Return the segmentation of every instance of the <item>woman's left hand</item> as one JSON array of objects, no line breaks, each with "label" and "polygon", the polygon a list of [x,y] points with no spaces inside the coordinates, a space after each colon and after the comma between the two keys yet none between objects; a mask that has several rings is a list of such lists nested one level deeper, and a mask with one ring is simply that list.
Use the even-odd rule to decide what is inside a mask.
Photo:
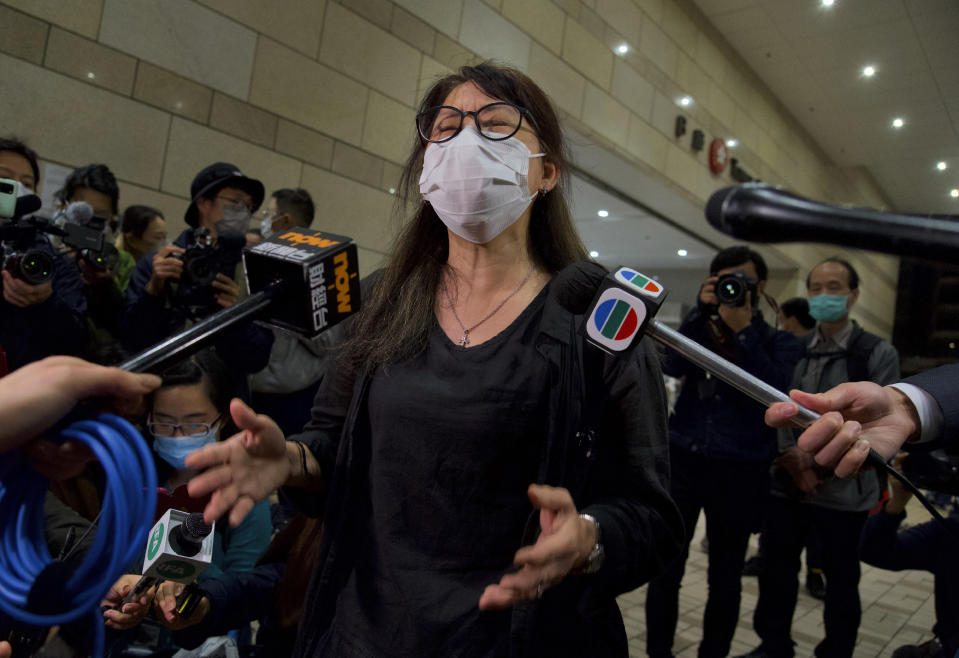
[{"label": "woman's left hand", "polygon": [[487,586],[479,601],[479,609],[488,610],[505,609],[523,600],[539,598],[545,590],[560,583],[576,568],[584,565],[596,542],[595,526],[587,520],[580,518],[568,490],[544,485],[530,485],[528,495],[535,508],[540,509],[540,520],[541,532],[535,544],[521,548],[514,557],[514,564],[521,569],[502,577],[499,583]]}]

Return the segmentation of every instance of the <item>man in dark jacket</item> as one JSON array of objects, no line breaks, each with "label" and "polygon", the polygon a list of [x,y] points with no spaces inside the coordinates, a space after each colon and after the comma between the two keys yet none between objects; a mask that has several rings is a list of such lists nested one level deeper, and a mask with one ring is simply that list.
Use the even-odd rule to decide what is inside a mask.
[{"label": "man in dark jacket", "polygon": [[[123,343],[130,352],[142,350],[185,328],[188,324],[217,310],[234,305],[243,295],[239,282],[243,280],[242,251],[251,215],[263,202],[264,187],[259,181],[245,176],[231,163],[215,163],[203,169],[195,178],[191,186],[191,203],[184,218],[189,226],[173,243],[140,259],[131,278],[124,300]],[[240,387],[241,398],[249,398],[245,375],[262,370],[268,361],[274,336],[263,327],[249,323],[225,332],[215,344],[218,355],[230,366]]]},{"label": "man in dark jacket", "polygon": [[[703,639],[699,649],[699,656],[727,656],[739,616],[742,571],[749,535],[757,528],[769,487],[768,474],[775,447],[775,434],[763,424],[761,405],[683,359],[677,352],[668,349],[663,372],[685,380],[670,423],[671,494],[682,512],[687,534],[685,551],[663,576],[651,582],[646,602],[647,652],[651,657],[670,656],[678,615],[678,595],[690,542],[701,508],[706,515],[709,552],[709,595],[704,615]],[[770,385],[785,390],[803,348],[789,332],[778,331],[765,322],[756,305],[765,288],[768,268],[760,254],[746,247],[732,247],[717,253],[710,266],[710,277],[702,284],[696,306],[684,319],[680,332],[723,356]],[[729,298],[737,286],[743,289],[740,301]],[[732,282],[722,277],[739,272]]]}]

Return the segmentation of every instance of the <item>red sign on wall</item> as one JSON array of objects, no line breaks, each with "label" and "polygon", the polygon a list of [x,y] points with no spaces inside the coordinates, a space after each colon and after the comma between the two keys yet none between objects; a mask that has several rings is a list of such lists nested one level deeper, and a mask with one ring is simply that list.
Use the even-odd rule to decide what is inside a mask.
[{"label": "red sign on wall", "polygon": [[715,138],[710,142],[709,155],[709,166],[712,173],[717,175],[722,173],[726,168],[728,160],[728,153],[725,141],[721,138]]}]

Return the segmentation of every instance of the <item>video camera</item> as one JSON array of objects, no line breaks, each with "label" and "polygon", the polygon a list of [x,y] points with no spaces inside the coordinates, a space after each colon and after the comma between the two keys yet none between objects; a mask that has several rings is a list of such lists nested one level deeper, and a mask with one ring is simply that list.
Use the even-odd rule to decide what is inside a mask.
[{"label": "video camera", "polygon": [[66,234],[63,238],[63,243],[69,247],[77,249],[79,257],[94,270],[104,272],[112,269],[119,260],[119,250],[104,237],[109,220],[105,217],[96,214],[91,205],[81,201],[69,203],[63,214],[63,223],[62,227]]},{"label": "video camera", "polygon": [[245,245],[245,236],[235,232],[222,232],[215,242],[209,228],[200,227],[193,230],[194,242],[181,254],[172,254],[170,258],[179,258],[183,263],[183,271],[171,300],[175,305],[186,308],[216,308],[214,295],[215,291],[211,286],[218,273],[224,272],[240,261],[242,250]]},{"label": "video camera", "polygon": [[22,225],[19,219],[24,215],[34,211],[40,207],[40,199],[34,195],[20,195],[20,182],[0,178],[0,219],[3,223],[0,227],[0,260],[3,269],[9,272],[15,277],[33,285],[41,284],[53,278],[54,262],[51,254],[35,246],[38,227],[33,221]]}]

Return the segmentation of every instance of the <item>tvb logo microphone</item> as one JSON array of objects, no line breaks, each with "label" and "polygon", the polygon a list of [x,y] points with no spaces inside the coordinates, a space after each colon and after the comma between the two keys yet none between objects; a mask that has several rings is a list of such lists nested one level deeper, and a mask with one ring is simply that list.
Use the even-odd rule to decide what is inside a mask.
[{"label": "tvb logo microphone", "polygon": [[608,353],[619,354],[631,350],[638,342],[644,328],[655,316],[667,295],[665,290],[658,282],[630,268],[622,267],[604,278],[590,306],[584,329],[587,341]]}]

